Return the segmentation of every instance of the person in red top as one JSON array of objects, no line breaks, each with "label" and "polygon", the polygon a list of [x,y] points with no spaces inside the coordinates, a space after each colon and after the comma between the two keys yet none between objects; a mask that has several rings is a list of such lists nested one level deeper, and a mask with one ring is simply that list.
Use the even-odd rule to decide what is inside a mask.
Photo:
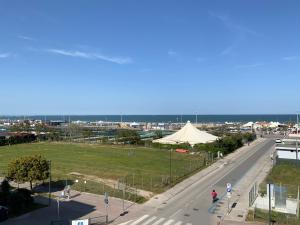
[{"label": "person in red top", "polygon": [[213,202],[215,202],[217,199],[217,195],[218,195],[216,191],[214,189],[211,194]]}]

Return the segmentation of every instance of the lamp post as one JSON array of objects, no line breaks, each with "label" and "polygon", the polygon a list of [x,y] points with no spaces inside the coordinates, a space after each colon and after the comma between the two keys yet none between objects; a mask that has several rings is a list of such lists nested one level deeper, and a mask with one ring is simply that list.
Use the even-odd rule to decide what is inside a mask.
[{"label": "lamp post", "polygon": [[51,160],[48,161],[49,169],[49,186],[48,189],[49,187],[48,194],[48,204],[50,207],[51,203]]},{"label": "lamp post", "polygon": [[170,153],[169,157],[170,161],[170,172],[169,170],[170,174],[170,184],[172,184],[172,149],[169,151]]},{"label": "lamp post", "polygon": [[272,199],[271,192],[271,185],[272,185],[274,184],[270,183],[268,185],[268,191],[269,197],[268,195],[269,199],[269,225],[272,225],[272,221],[273,223],[271,216],[271,206],[272,208],[271,203],[272,203],[271,200]]},{"label": "lamp post", "polygon": [[57,200],[57,217],[59,220],[60,216],[60,197],[58,197]]},{"label": "lamp post", "polygon": [[[78,184],[79,182],[78,178],[77,180],[76,178],[75,183]],[[80,190],[79,188],[79,192],[82,192]]]},{"label": "lamp post", "polygon": [[297,120],[296,135],[296,160],[299,160],[298,153],[298,135],[299,125],[299,121],[298,112],[297,114]]}]

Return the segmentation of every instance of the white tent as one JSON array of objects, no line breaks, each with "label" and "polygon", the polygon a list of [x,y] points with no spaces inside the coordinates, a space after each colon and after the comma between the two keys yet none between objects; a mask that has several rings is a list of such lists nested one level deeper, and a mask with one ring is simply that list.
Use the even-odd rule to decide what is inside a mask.
[{"label": "white tent", "polygon": [[242,126],[242,127],[247,128],[253,128],[251,127],[255,124],[253,122],[249,122],[243,125]]},{"label": "white tent", "polygon": [[169,144],[188,143],[191,145],[194,145],[200,143],[207,143],[212,142],[218,139],[218,137],[210,134],[204,131],[201,131],[195,127],[188,120],[187,124],[178,131],[177,132],[159,139],[153,141],[153,142],[158,143]]}]

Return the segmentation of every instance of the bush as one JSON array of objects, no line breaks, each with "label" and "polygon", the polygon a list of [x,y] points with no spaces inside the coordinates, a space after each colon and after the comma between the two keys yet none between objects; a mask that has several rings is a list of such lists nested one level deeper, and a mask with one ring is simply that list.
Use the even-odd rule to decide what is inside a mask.
[{"label": "bush", "polygon": [[10,193],[10,188],[11,188],[8,181],[6,179],[2,181],[0,188],[0,205],[5,206],[9,205],[8,204],[8,201]]},{"label": "bush", "polygon": [[21,212],[22,212],[23,208],[24,208],[23,199],[22,195],[20,193],[16,192],[12,192],[9,197],[9,202],[8,206],[10,214],[17,214]]},{"label": "bush", "polygon": [[16,191],[12,192],[11,193],[9,197],[9,202],[8,206],[10,214],[18,214],[22,212],[27,208],[31,207],[34,201],[30,191],[26,189],[17,189]]},{"label": "bush", "polygon": [[140,136],[136,130],[130,130],[122,129],[117,131],[117,142],[122,142],[130,144],[138,144],[141,139]]},{"label": "bush", "polygon": [[[196,144],[194,147],[195,150],[216,153],[219,151],[223,153],[223,154],[227,154],[231,153],[237,149],[243,146],[243,142],[244,138],[243,135],[239,134],[232,134],[223,137],[212,143],[200,144]],[[250,135],[246,136],[247,140],[253,137],[251,133],[251,137]]]},{"label": "bush", "polygon": [[32,192],[30,190],[22,188],[18,189],[15,192],[19,194],[22,197],[23,203],[25,206],[29,206],[29,205],[33,204],[34,200],[32,196]]},{"label": "bush", "polygon": [[169,144],[153,143],[152,142],[151,147],[162,149],[191,149],[191,147],[188,143],[174,144],[175,145]]}]

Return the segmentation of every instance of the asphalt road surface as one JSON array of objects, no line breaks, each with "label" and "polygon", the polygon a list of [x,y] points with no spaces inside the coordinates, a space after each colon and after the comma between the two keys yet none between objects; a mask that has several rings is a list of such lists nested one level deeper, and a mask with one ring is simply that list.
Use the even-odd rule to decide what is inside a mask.
[{"label": "asphalt road surface", "polygon": [[121,223],[123,225],[188,225],[207,225],[216,224],[216,215],[213,215],[212,209],[214,206],[210,194],[213,188],[219,193],[219,197],[222,198],[226,193],[226,184],[231,183],[233,188],[241,179],[257,162],[260,157],[265,154],[269,154],[269,150],[274,146],[274,139],[265,139],[265,140],[255,145],[241,156],[238,160],[232,161],[216,172],[205,177],[192,185],[168,201],[159,208],[155,210],[149,211],[144,215],[137,219]]}]

